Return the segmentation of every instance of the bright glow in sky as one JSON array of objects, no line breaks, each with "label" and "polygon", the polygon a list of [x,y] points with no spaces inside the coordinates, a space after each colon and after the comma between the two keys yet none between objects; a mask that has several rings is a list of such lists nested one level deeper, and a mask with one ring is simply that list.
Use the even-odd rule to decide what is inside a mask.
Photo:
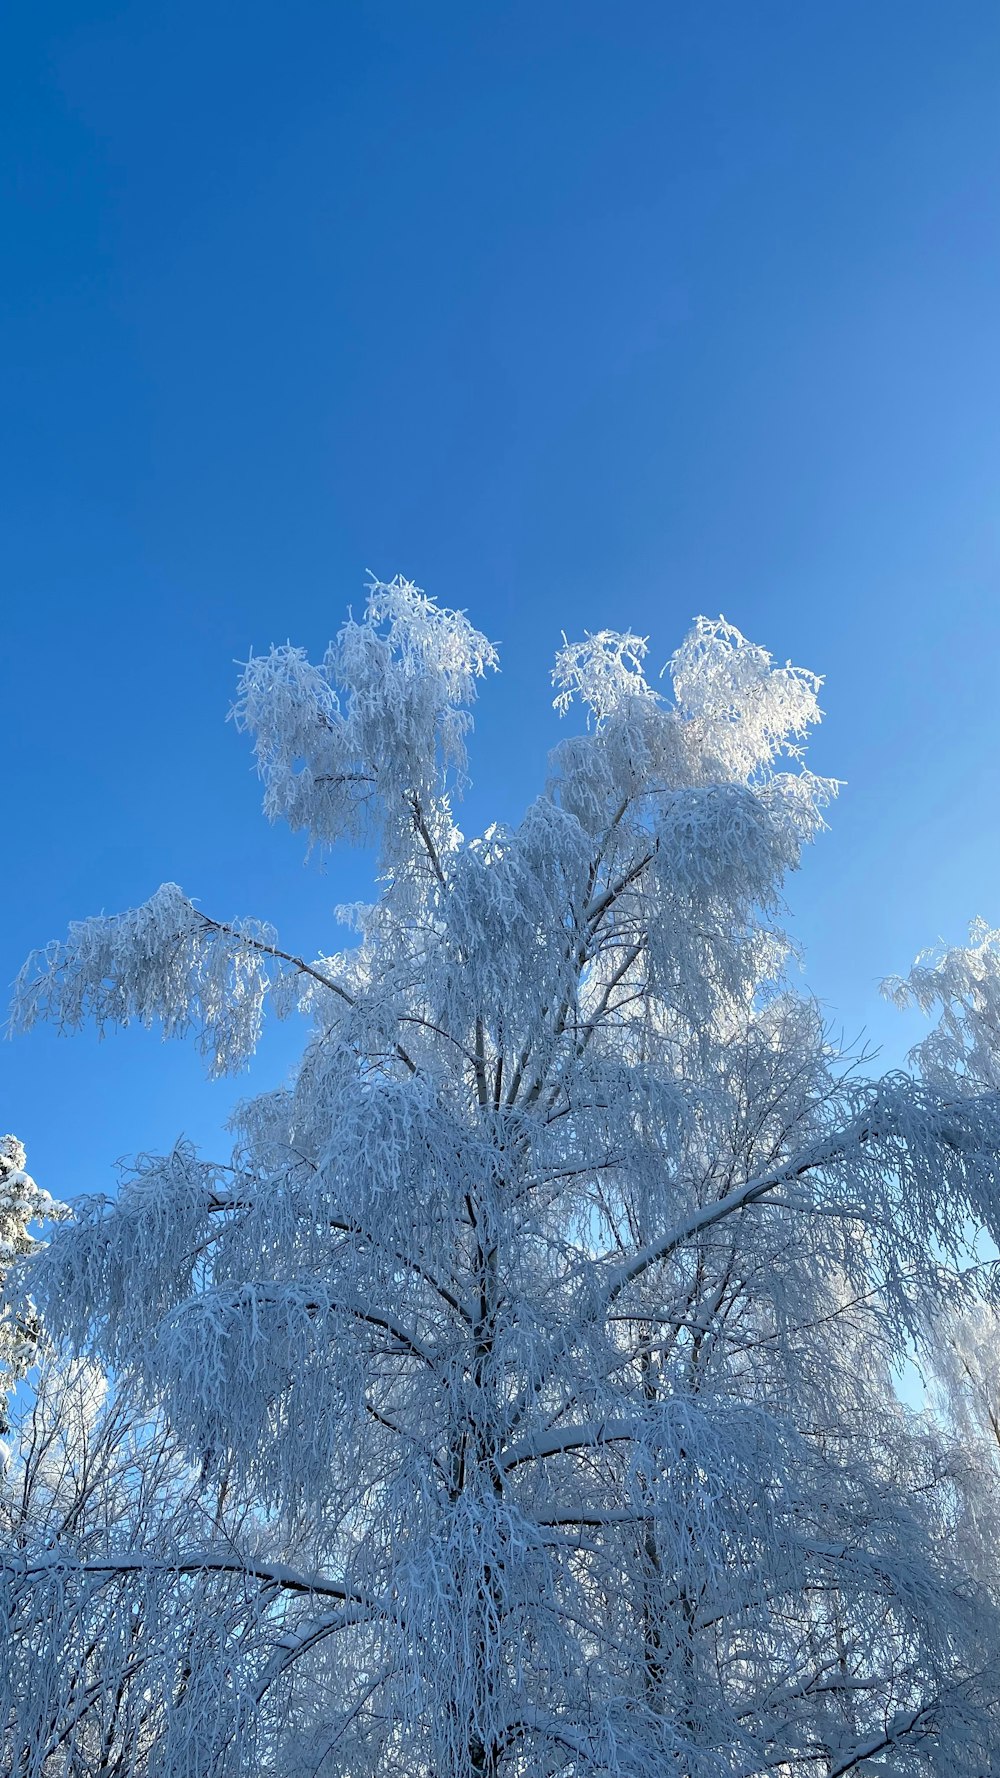
[{"label": "bright glow in sky", "polygon": [[[303,868],[299,842],[262,824],[247,745],[222,721],[245,653],[286,637],[319,651],[362,590],[365,569],[410,575],[501,643],[504,674],[483,690],[465,826],[516,815],[539,787],[556,724],[546,675],[561,631],[626,625],[650,636],[652,662],[666,660],[695,612],[721,612],[776,654],[827,675],[814,767],[848,780],[830,826],[789,892],[811,982],[850,1037],[865,1028],[896,1062],[913,1028],[878,1001],[877,980],[978,913],[1000,923],[1000,10],[990,2],[678,3],[338,4],[91,3],[9,8],[1,47],[2,323],[5,869],[2,878],[4,976],[73,917],[132,905],[172,878],[213,914],[266,916],[296,951],[334,944],[331,906],[365,892],[364,864],[342,856]],[[187,1132],[220,1153],[219,1125],[241,1088],[203,1084],[196,1054],[133,1032],[105,1043],[40,1031],[0,1050],[1,1125],[22,1135],[37,1179],[57,1196],[108,1187],[112,1160]],[[269,1036],[255,1078],[262,1085],[290,1064],[299,1035],[284,1027]]]}]

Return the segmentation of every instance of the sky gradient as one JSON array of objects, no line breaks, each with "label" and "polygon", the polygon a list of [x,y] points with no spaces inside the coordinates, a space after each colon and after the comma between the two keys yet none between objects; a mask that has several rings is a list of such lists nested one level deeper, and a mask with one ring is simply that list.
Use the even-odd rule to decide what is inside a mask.
[{"label": "sky gradient", "polygon": [[[263,823],[246,743],[225,721],[240,658],[288,638],[320,653],[372,571],[410,575],[443,603],[460,606],[501,645],[503,673],[482,692],[464,826],[515,816],[538,790],[557,725],[546,675],[561,632],[626,625],[648,635],[655,671],[699,612],[720,612],[775,653],[827,676],[811,764],[847,783],[789,897],[810,983],[849,1038],[865,1030],[895,1065],[914,1027],[879,1002],[877,981],[939,937],[957,941],[974,913],[1000,924],[1000,8],[967,0],[647,4],[218,4],[58,5],[9,8],[0,46],[2,526],[6,867],[1,885],[3,978],[72,918],[133,905],[173,878],[211,914],[269,917],[289,948],[311,954],[335,942],[332,906],[365,893],[367,861],[342,855],[304,867],[300,841]],[[0,1048],[0,1124],[23,1137],[37,1179],[57,1196],[110,1188],[114,1159],[191,1134],[217,1155],[233,1100],[280,1077],[299,1049],[298,1030],[272,1030],[249,1081],[207,1085],[196,1053],[134,1031],[106,1042],[37,1032]]]}]

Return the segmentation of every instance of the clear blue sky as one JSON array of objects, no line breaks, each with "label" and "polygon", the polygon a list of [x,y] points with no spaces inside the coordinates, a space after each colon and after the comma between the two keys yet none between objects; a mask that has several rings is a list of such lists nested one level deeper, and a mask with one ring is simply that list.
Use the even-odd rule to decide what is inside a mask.
[{"label": "clear blue sky", "polygon": [[[331,942],[331,906],[365,887],[357,860],[304,868],[298,842],[263,825],[245,743],[224,722],[239,656],[286,637],[321,650],[368,569],[410,575],[502,643],[504,673],[483,695],[466,826],[515,815],[537,789],[555,727],[545,675],[560,632],[620,623],[649,634],[657,666],[698,610],[725,615],[774,652],[828,676],[813,763],[849,783],[791,896],[812,983],[850,1035],[865,1026],[895,1062],[906,1033],[877,997],[878,978],[978,912],[1000,922],[1000,11],[993,0],[787,0],[374,4],[187,0],[52,4],[6,8],[2,68],[2,329],[4,760],[3,976],[72,917],[134,904],[171,877],[214,913],[270,916],[289,945],[311,951]],[[1,1126],[21,1133],[39,1181],[62,1195],[108,1186],[113,1158],[190,1133],[207,1142],[246,1085],[205,1085],[195,1053],[137,1033],[104,1043],[35,1033],[0,1049]],[[299,1037],[279,1027],[251,1080],[265,1086],[289,1064]]]}]

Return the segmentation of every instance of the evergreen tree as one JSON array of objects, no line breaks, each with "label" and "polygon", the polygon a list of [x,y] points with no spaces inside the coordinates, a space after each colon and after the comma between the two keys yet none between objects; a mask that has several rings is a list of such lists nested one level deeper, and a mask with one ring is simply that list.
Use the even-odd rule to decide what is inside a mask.
[{"label": "evergreen tree", "polygon": [[[39,1188],[26,1170],[26,1152],[22,1143],[11,1133],[0,1138],[0,1290],[8,1273],[17,1262],[36,1250],[37,1242],[30,1228],[31,1224],[56,1218],[61,1212],[48,1193]],[[0,1437],[8,1431],[6,1399],[28,1373],[36,1358],[39,1330],[31,1302],[25,1302],[18,1311],[8,1307],[0,1316]]]}]

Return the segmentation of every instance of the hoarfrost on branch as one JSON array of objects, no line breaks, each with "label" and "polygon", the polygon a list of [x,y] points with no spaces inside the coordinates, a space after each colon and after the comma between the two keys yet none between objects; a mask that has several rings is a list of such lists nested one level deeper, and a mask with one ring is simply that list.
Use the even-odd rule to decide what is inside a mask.
[{"label": "hoarfrost on branch", "polygon": [[[905,990],[942,1017],[909,1071],[871,1082],[836,1050],[816,1005],[793,986],[780,921],[784,888],[836,787],[803,763],[821,682],[752,645],[725,620],[700,620],[671,661],[672,699],[645,678],[645,639],[602,631],[558,652],[556,706],[585,720],[553,750],[547,785],[520,822],[466,841],[454,823],[476,690],[497,653],[469,622],[402,580],[375,584],[318,666],[289,646],[246,664],[233,716],[253,739],[267,811],[318,845],[373,839],[379,848],[378,899],[353,913],[358,942],[338,956],[298,957],[264,924],[208,916],[170,884],[130,914],[81,922],[27,964],[18,986],[19,1023],[160,1023],[166,1036],[195,1034],[215,1072],[241,1067],[252,1053],[268,995],[312,1020],[295,1079],[243,1105],[230,1163],[206,1163],[188,1146],[141,1162],[113,1200],[83,1202],[28,1264],[25,1281],[54,1341],[137,1380],[207,1484],[242,1506],[242,1542],[217,1525],[161,1527],[147,1556],[130,1547],[9,1552],[3,1585],[44,1666],[112,1586],[141,1586],[160,1649],[191,1634],[187,1676],[148,1655],[158,1705],[135,1769],[172,1778],[244,1772],[414,1778],[635,1778],[995,1771],[994,1700],[983,1649],[998,1647],[993,1589],[963,1558],[970,1511],[953,1445],[901,1408],[892,1375],[973,1292],[969,1228],[999,1233],[996,935],[974,933],[971,951],[920,964]],[[74,1694],[55,1731],[12,1667],[3,1701],[10,1743],[39,1751],[30,1773],[61,1773],[96,1704]],[[194,1634],[182,1603],[188,1586],[221,1587],[211,1633]],[[113,1650],[92,1683],[102,1699],[126,1656]]]}]

